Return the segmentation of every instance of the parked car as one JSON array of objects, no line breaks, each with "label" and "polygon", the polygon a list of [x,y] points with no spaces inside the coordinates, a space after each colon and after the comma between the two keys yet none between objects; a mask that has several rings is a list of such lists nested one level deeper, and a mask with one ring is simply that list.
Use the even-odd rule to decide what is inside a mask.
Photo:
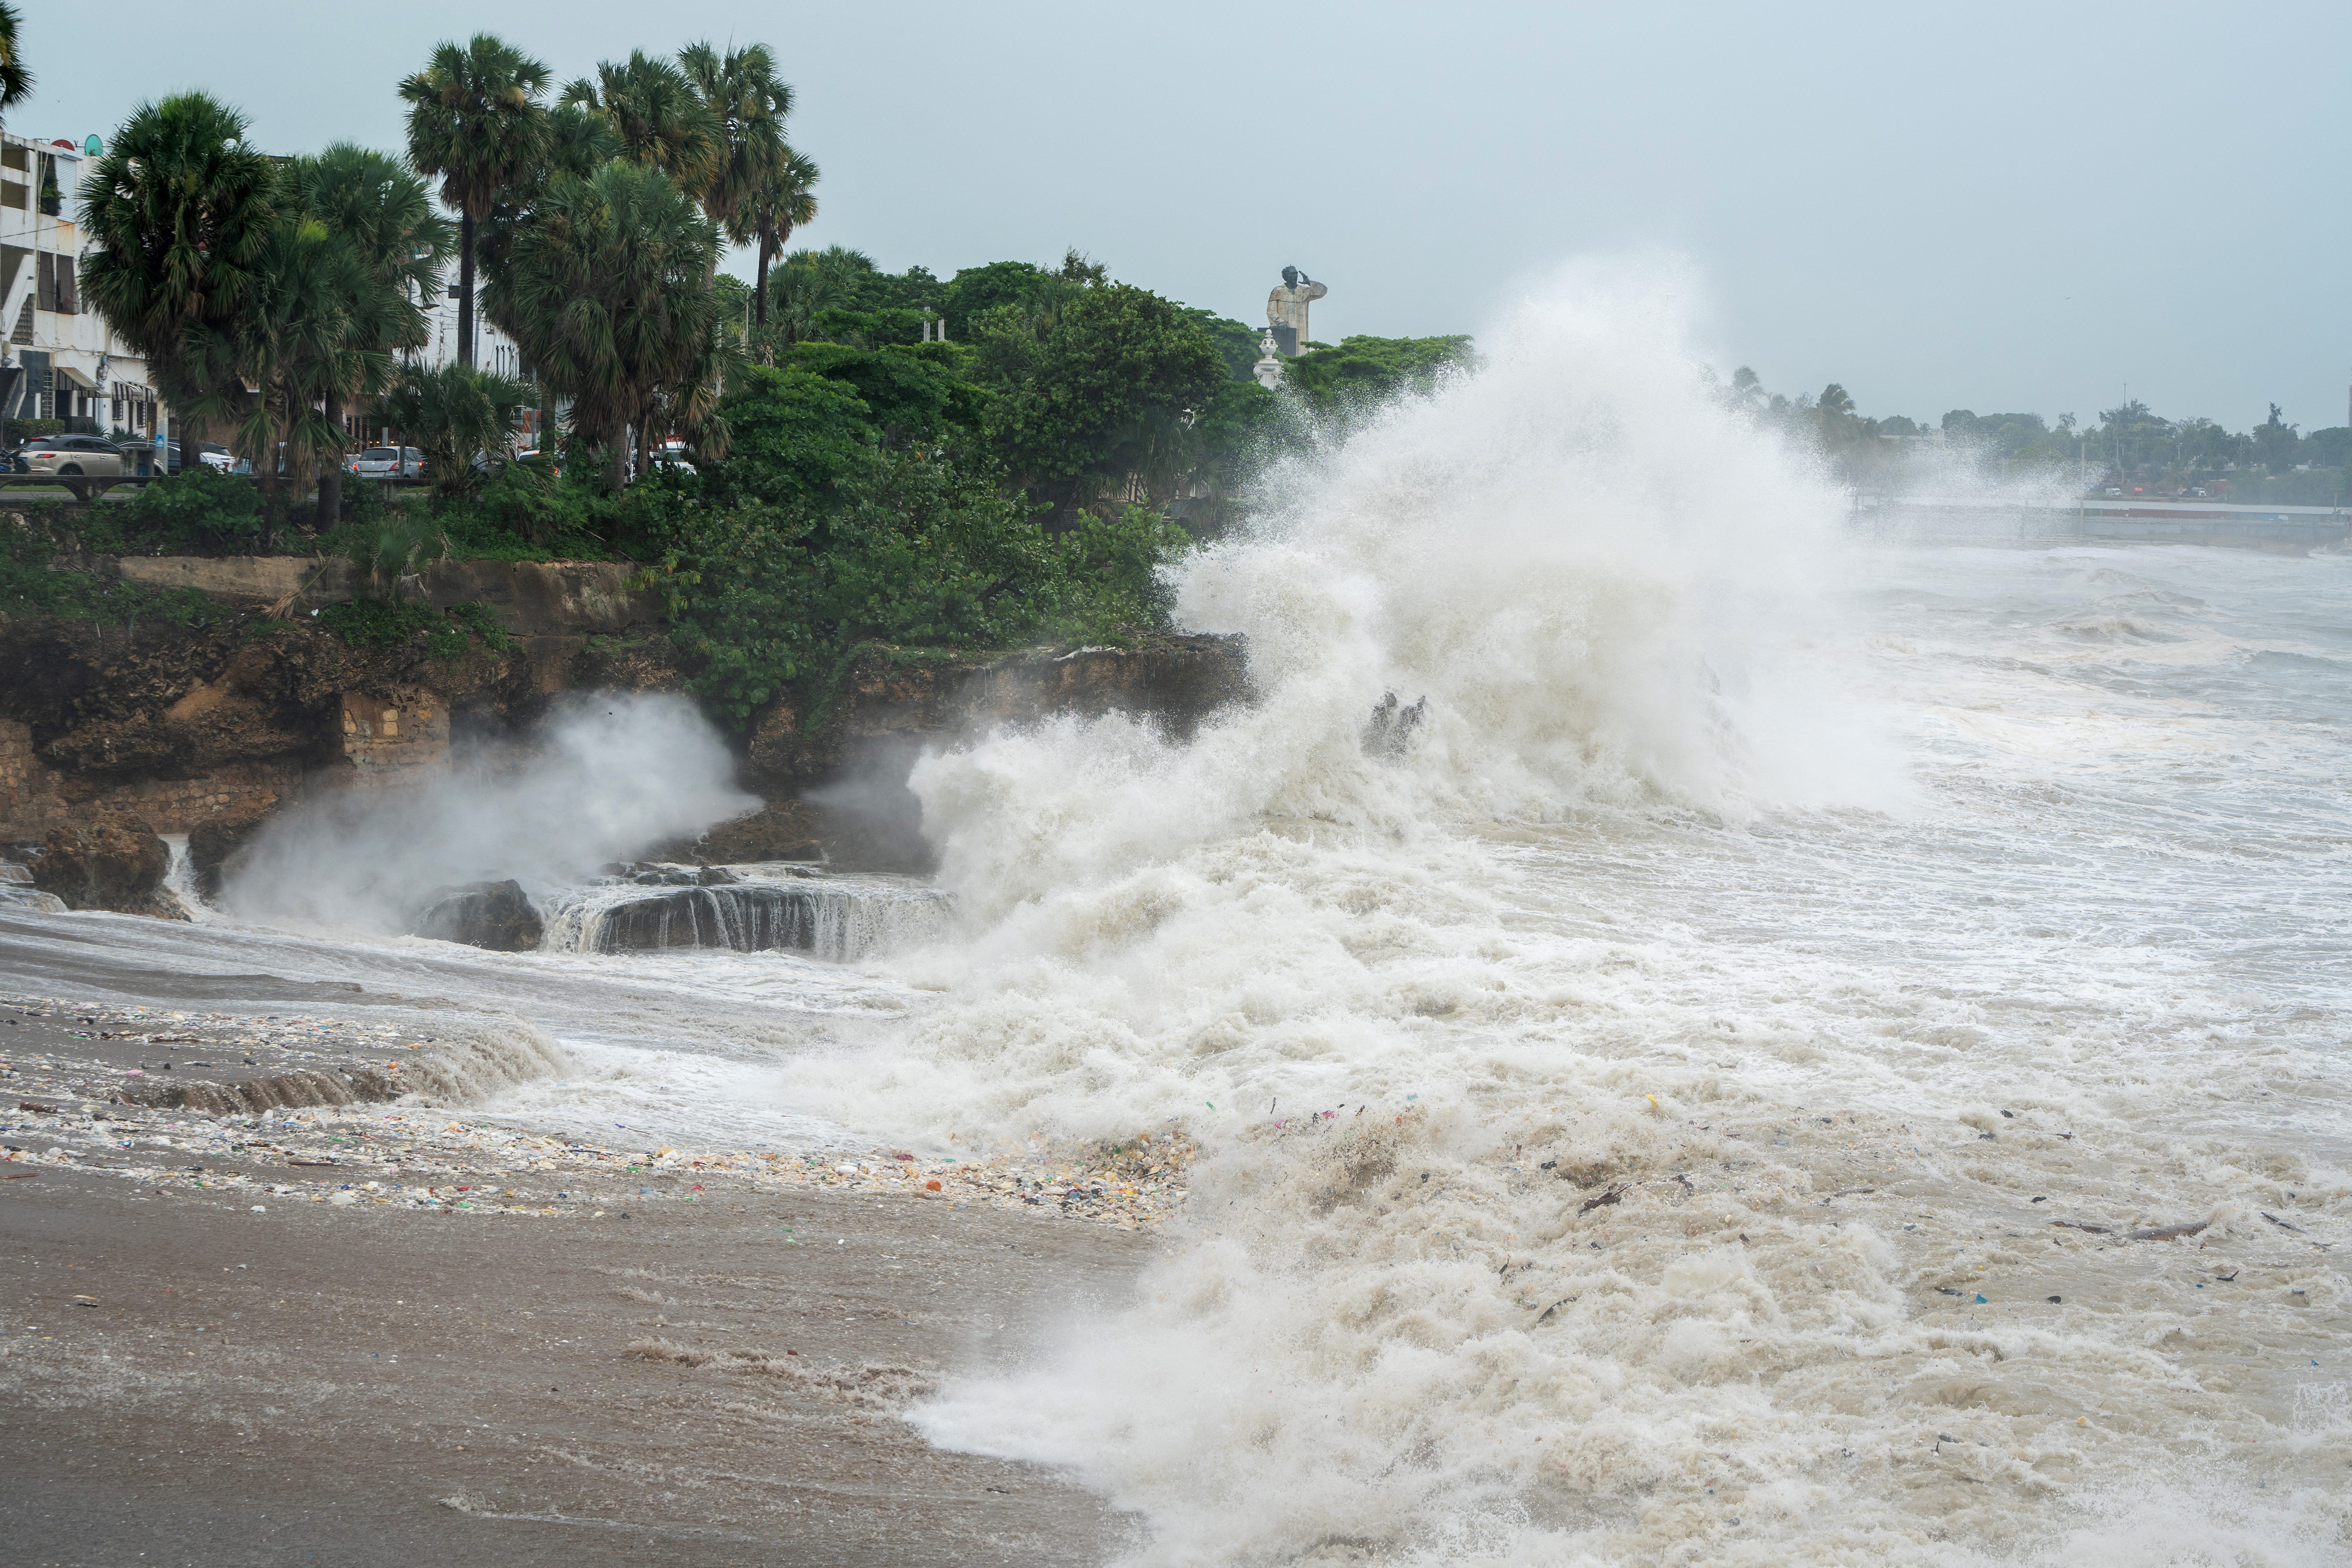
[{"label": "parked car", "polygon": [[[236,460],[225,446],[208,441],[200,441],[195,444],[198,461],[225,473],[232,471]],[[180,473],[184,461],[184,444],[177,440],[169,442],[168,471],[172,473]]]},{"label": "parked car", "polygon": [[400,479],[418,479],[425,477],[425,462],[420,449],[405,447],[373,446],[362,449],[349,460],[348,470],[356,477],[386,480]]},{"label": "parked car", "polygon": [[19,449],[28,473],[61,476],[116,477],[131,471],[121,447],[97,436],[67,434],[35,437]]}]

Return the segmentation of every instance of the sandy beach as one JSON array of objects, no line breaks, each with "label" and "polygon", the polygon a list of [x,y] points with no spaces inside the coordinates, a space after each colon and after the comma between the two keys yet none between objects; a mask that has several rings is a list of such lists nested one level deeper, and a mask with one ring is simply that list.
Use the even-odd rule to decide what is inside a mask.
[{"label": "sandy beach", "polygon": [[424,1036],[341,1024],[309,994],[272,1016],[214,1016],[161,976],[152,1009],[106,1009],[25,995],[0,1005],[5,1160],[0,1166],[0,1524],[13,1562],[47,1564],[492,1562],[724,1563],[1099,1562],[1129,1532],[1097,1500],[1029,1468],[932,1450],[896,1414],[948,1372],[1008,1366],[1034,1351],[1072,1310],[1122,1292],[1151,1247],[1153,1160],[1116,1162],[1044,1185],[982,1166],[871,1157],[782,1160],[709,1151],[600,1149],[376,1099],[224,1112],[138,1103],[123,1091],[202,1101],[224,1089],[258,1100],[337,1080],[391,1093],[433,1053]]}]

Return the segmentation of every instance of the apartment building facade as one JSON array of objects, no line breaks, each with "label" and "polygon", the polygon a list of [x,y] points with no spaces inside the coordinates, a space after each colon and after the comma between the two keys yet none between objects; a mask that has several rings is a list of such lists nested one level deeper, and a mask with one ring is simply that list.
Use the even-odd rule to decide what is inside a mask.
[{"label": "apartment building facade", "polygon": [[0,133],[0,420],[56,419],[70,430],[128,438],[152,438],[161,412],[142,358],[115,339],[104,319],[82,300],[78,271],[89,241],[76,222],[79,182],[97,148]]}]

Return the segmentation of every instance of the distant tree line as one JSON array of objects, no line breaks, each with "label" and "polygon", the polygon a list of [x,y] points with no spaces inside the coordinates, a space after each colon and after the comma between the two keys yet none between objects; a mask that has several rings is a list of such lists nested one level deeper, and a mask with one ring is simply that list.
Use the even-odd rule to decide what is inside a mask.
[{"label": "distant tree line", "polygon": [[1862,416],[1842,384],[1831,384],[1820,394],[1791,397],[1767,392],[1753,370],[1742,366],[1721,390],[1726,402],[1821,453],[1846,482],[1868,489],[1897,489],[1948,469],[1933,461],[1948,456],[1988,474],[2125,489],[2151,496],[2201,491],[2210,496],[2274,504],[2335,504],[2352,500],[2352,426],[2301,433],[2272,403],[2265,421],[2235,433],[2210,418],[2167,419],[2136,398],[2104,411],[2087,426],[2070,412],[2049,423],[2040,414],[1949,410],[1932,426],[1901,416],[1874,418]]}]

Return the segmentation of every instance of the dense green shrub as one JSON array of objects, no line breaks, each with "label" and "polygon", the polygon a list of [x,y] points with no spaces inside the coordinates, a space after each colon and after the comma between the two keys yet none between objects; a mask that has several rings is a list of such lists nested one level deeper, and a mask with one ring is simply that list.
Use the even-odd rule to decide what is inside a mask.
[{"label": "dense green shrub", "polygon": [[1043,532],[1030,503],[1006,492],[995,468],[940,447],[884,447],[861,400],[828,379],[794,366],[757,372],[728,402],[736,443],[730,457],[647,503],[641,522],[667,540],[650,581],[669,593],[676,642],[702,661],[695,686],[715,711],[739,723],[789,684],[833,681],[862,647],[999,649],[1042,637],[1124,638],[1153,627],[1164,615],[1154,574],[1185,537],[1144,508],[1110,521],[1087,521],[1058,542]]},{"label": "dense green shrub", "polygon": [[151,480],[118,510],[119,525],[127,542],[157,545],[166,550],[226,552],[253,547],[260,533],[260,494],[250,479],[224,474],[207,464],[198,464],[173,477]]},{"label": "dense green shrub", "polygon": [[789,507],[824,505],[838,495],[844,483],[863,471],[880,442],[872,410],[848,384],[795,365],[750,368],[722,405],[733,439],[726,459],[708,466],[701,491],[715,505],[753,502]]},{"label": "dense green shrub", "polygon": [[1465,335],[1400,340],[1352,335],[1335,346],[1323,346],[1285,363],[1285,383],[1318,414],[1363,410],[1402,392],[1429,390],[1447,370],[1470,367],[1475,359],[1472,340]]}]

